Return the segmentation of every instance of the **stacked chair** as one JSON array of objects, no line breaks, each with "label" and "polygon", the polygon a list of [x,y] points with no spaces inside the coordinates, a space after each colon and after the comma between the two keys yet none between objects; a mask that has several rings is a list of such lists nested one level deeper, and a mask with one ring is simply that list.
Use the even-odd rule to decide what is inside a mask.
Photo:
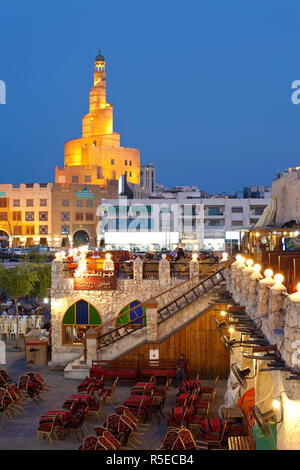
[{"label": "stacked chair", "polygon": [[194,450],[207,449],[207,445],[203,444],[199,446],[190,430],[185,427],[182,427],[177,430],[172,430],[168,431],[164,437],[161,442],[162,442],[160,446],[157,450],[164,450],[168,451],[175,450],[177,451],[182,450]]},{"label": "stacked chair", "polygon": [[218,377],[216,379],[212,387],[202,386],[197,376],[195,380],[182,381],[179,388],[179,393],[177,397],[177,402],[175,407],[169,410],[167,423],[168,429],[175,428],[179,428],[182,426],[186,426],[195,432],[200,425],[200,424],[207,416],[215,396]]},{"label": "stacked chair", "polygon": [[11,378],[5,370],[0,370],[0,412],[2,415],[2,421],[6,418],[11,418],[21,414],[24,410],[25,405],[31,401],[41,399],[41,394],[46,386],[46,383],[44,379],[39,373],[37,378],[35,373],[31,373],[22,374],[19,378],[17,384],[13,383]]}]

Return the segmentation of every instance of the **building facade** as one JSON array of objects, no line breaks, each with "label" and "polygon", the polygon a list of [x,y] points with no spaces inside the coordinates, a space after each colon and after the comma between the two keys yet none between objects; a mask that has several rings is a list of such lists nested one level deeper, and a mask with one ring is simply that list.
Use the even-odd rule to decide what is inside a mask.
[{"label": "building facade", "polygon": [[179,244],[184,248],[190,250],[197,248],[201,249],[224,250],[227,243],[239,242],[239,229],[254,227],[268,204],[269,198],[258,199],[214,198],[209,199],[193,197],[193,193],[178,193],[172,198],[151,198],[135,200],[123,198],[102,201],[101,218],[101,233],[105,243],[115,248],[138,249],[148,249],[152,247],[159,249],[164,247],[170,249]]},{"label": "building facade", "polygon": [[25,184],[0,184],[0,244],[3,246],[26,246],[44,244],[51,244],[52,204],[52,183],[29,183]]}]

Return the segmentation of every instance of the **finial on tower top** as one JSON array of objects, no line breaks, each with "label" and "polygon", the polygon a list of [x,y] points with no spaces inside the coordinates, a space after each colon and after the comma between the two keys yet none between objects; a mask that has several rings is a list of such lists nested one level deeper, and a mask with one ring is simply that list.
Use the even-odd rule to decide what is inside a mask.
[{"label": "finial on tower top", "polygon": [[95,60],[98,62],[99,61],[105,62],[103,61],[105,61],[104,56],[101,55],[101,51],[99,48],[99,54],[97,55]]}]

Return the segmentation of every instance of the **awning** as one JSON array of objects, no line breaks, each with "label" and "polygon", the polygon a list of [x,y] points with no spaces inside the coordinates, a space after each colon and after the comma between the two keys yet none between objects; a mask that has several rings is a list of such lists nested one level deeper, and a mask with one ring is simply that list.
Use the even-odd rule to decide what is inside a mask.
[{"label": "awning", "polygon": [[276,198],[272,198],[268,205],[265,209],[263,213],[258,221],[255,226],[256,227],[265,227],[274,225],[276,220],[277,206]]}]

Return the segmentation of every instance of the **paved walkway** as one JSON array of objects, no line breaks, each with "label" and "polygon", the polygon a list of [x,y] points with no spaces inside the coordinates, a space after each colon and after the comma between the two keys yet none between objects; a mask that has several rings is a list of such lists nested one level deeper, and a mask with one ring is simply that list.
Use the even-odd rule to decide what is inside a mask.
[{"label": "paved walkway", "polygon": [[[0,450],[48,450],[52,448],[58,450],[74,450],[78,449],[80,444],[74,434],[70,434],[63,440],[54,442],[53,448],[48,440],[44,440],[40,439],[38,444],[35,443],[39,418],[46,410],[53,408],[61,408],[63,403],[69,395],[77,391],[77,386],[82,380],[64,379],[62,372],[51,372],[51,367],[41,367],[37,368],[32,365],[27,365],[25,361],[24,352],[17,352],[7,351],[7,365],[0,367],[5,369],[12,378],[13,382],[17,382],[18,376],[27,371],[38,370],[52,388],[48,391],[44,401],[37,403],[34,402],[27,405],[25,413],[17,416],[12,419],[1,422],[0,433]],[[155,423],[144,430],[144,442],[138,449],[144,449],[153,450],[159,447],[160,441],[166,432],[166,422],[161,421],[161,424]],[[117,405],[122,404],[129,394],[133,383],[121,383],[117,386],[114,404],[105,404],[102,420],[100,424],[104,422],[107,415],[111,413]],[[222,403],[226,385],[225,381],[220,381],[217,388],[217,394],[210,414],[216,416],[218,407]],[[168,399],[165,410],[165,416],[167,416],[167,410],[171,407],[175,405],[176,397],[178,390],[172,386],[169,387]],[[89,417],[87,421],[88,431],[89,434],[94,434],[94,426],[98,425],[100,421],[95,417]],[[211,384],[211,381],[200,381],[204,384]]]}]

